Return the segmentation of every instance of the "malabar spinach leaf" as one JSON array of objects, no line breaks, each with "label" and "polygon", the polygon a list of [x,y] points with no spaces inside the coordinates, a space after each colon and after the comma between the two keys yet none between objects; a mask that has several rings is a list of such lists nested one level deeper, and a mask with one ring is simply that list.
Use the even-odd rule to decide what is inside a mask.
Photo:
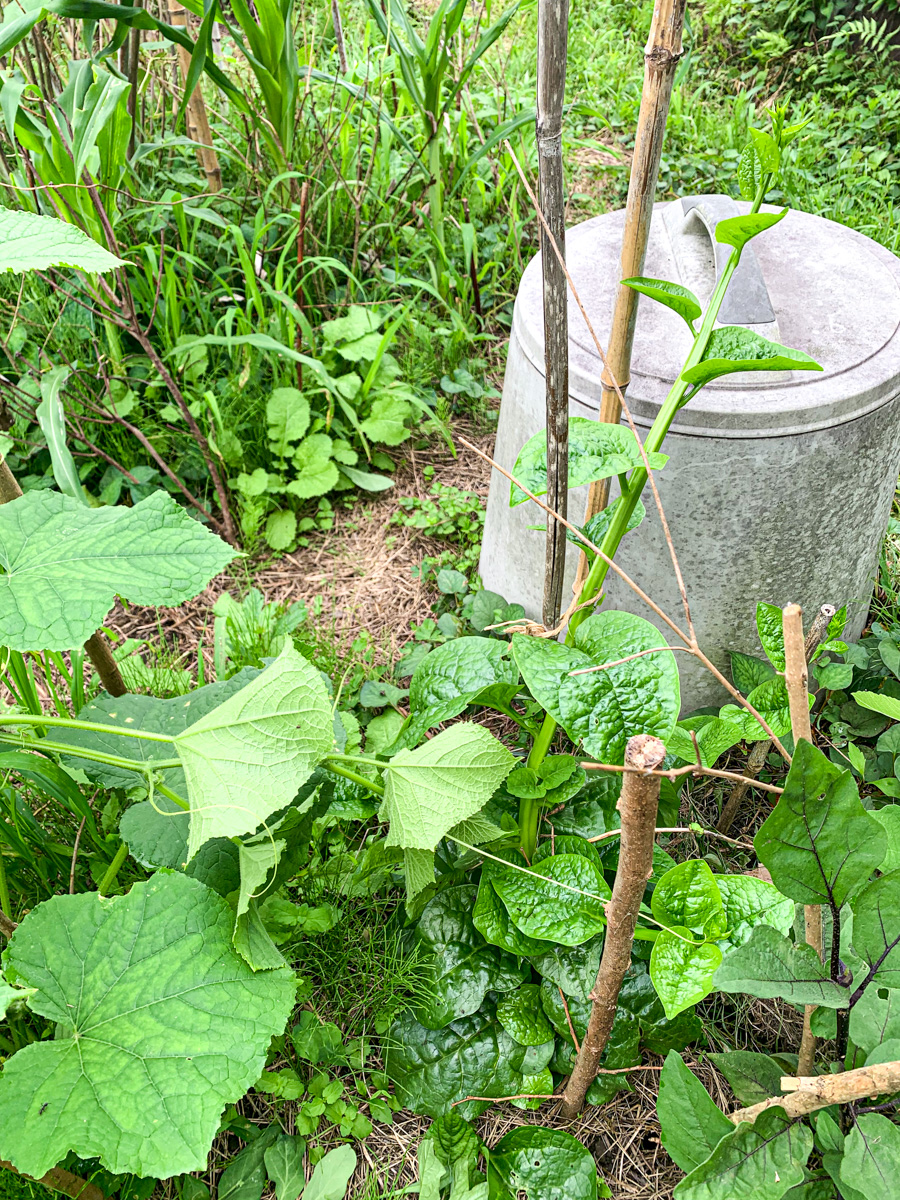
[{"label": "malabar spinach leaf", "polygon": [[488,1171],[491,1200],[507,1200],[524,1195],[527,1200],[596,1200],[598,1193],[597,1171],[593,1156],[575,1137],[563,1131],[534,1126],[524,1126],[507,1133],[488,1154]]},{"label": "malabar spinach leaf", "polygon": [[[628,471],[644,464],[636,436],[626,426],[603,423],[583,417],[572,417],[569,421],[569,464],[568,485],[570,489]],[[544,495],[547,489],[546,434],[542,431],[524,443],[511,473],[535,496]],[[510,507],[527,501],[525,493],[514,484],[510,484]],[[666,462],[669,456],[654,451],[647,456],[652,469],[660,469]]]}]

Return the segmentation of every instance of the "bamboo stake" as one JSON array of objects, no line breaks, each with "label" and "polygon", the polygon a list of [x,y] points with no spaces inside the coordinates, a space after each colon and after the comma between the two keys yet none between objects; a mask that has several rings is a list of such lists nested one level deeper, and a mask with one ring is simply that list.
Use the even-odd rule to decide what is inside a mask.
[{"label": "bamboo stake", "polygon": [[[214,146],[205,103],[199,84],[188,99],[186,107],[186,122],[188,135],[197,145],[198,162],[206,177],[209,191],[216,194],[222,190],[221,170]],[[171,26],[188,31],[188,14],[180,0],[169,0],[169,18]],[[182,82],[186,81],[190,65],[191,54],[185,47],[177,45]]]},{"label": "bamboo stake", "polygon": [[[808,674],[801,608],[796,604],[789,604],[783,608],[783,628],[785,651],[785,667],[784,676],[789,699],[791,724],[795,745],[802,739],[812,742],[808,697]],[[811,1030],[811,1018],[816,1006],[807,1004],[804,1013],[803,1031],[799,1050],[798,1073],[805,1076],[813,1076],[816,1047],[816,1039]],[[823,956],[822,923],[821,906],[808,904],[805,908],[805,930],[806,942],[815,949],[821,960]]]},{"label": "bamboo stake", "polygon": [[[98,630],[85,644],[85,649],[105,689],[113,696],[120,696],[126,694],[127,690],[119,668],[103,635]],[[23,494],[19,484],[3,459],[0,463],[0,505],[20,498]]]},{"label": "bamboo stake", "polygon": [[[645,52],[645,74],[625,214],[625,224],[619,274],[619,280],[642,275],[654,203],[661,154],[675,70],[682,51],[681,39],[687,0],[657,0]],[[621,404],[613,382],[624,392],[630,380],[630,365],[637,310],[638,294],[619,283],[607,351],[607,363],[603,372],[599,421],[618,424],[621,416]],[[606,507],[609,497],[609,479],[591,485],[584,522]],[[574,591],[579,592],[588,569],[587,560],[582,553]]]},{"label": "bamboo stake", "polygon": [[781,1089],[792,1093],[782,1097],[774,1097],[728,1114],[728,1119],[734,1123],[753,1122],[766,1108],[781,1107],[789,1118],[794,1119],[835,1104],[851,1103],[859,1100],[897,1093],[900,1089],[900,1062],[894,1061],[859,1068],[840,1073],[806,1077],[781,1077]]},{"label": "bamboo stake", "polygon": [[572,1120],[581,1110],[588,1089],[598,1073],[599,1064],[615,1019],[618,996],[625,973],[630,965],[634,933],[646,884],[651,875],[660,783],[660,777],[646,774],[659,767],[667,753],[661,740],[648,735],[640,735],[630,739],[626,748],[622,789],[617,808],[621,816],[619,861],[611,898],[606,907],[607,926],[601,962],[591,996],[593,1002],[587,1030],[564,1094],[561,1115]]},{"label": "bamboo stake", "polygon": [[[562,119],[566,73],[569,0],[539,0],[536,137],[538,150],[540,205],[549,229],[564,259],[565,251],[565,214],[562,151]],[[564,271],[542,222],[540,239],[543,286],[543,311],[545,350],[546,424],[547,454],[547,501],[550,508],[566,518],[568,481],[568,333],[567,284]],[[563,524],[548,515],[542,617],[545,628],[555,627],[560,614],[567,542]]]}]

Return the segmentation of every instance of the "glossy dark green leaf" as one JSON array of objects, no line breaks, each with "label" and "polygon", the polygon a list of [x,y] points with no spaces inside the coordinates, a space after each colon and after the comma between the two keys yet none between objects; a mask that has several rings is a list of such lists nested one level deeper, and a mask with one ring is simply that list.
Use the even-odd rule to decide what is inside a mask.
[{"label": "glossy dark green leaf", "polygon": [[894,1195],[900,1173],[900,1128],[884,1114],[866,1114],[857,1117],[846,1139],[840,1173],[842,1183],[860,1192],[869,1200],[878,1200]]},{"label": "glossy dark green leaf", "polygon": [[[666,743],[667,750],[685,762],[696,762],[699,750],[700,762],[707,767],[712,767],[724,753],[742,740],[742,728],[733,722],[716,717],[710,717],[692,730],[690,719],[675,726],[668,736]],[[696,739],[696,748],[691,735],[692,731]]]},{"label": "glossy dark green leaf", "polygon": [[756,620],[757,630],[761,645],[774,669],[778,671],[783,671],[785,667],[785,654],[783,630],[783,611],[778,606],[763,602],[758,602],[756,609]]},{"label": "glossy dark green leaf", "polygon": [[[791,732],[791,724],[789,700],[784,678],[774,676],[756,687],[747,697],[748,702],[753,706],[777,737],[783,737]],[[728,721],[740,728],[744,740],[749,741],[769,740],[770,735],[755,717],[745,707],[727,703],[720,711],[720,718]],[[811,707],[813,699],[810,695],[809,702]]]},{"label": "glossy dark green leaf", "polygon": [[497,1019],[509,1035],[518,1043],[525,1046],[539,1046],[553,1039],[554,1032],[541,1004],[540,987],[535,984],[525,984],[510,995],[499,1000],[496,1007]]},{"label": "glossy dark green leaf", "polygon": [[692,1009],[684,1010],[671,1019],[667,1018],[663,1007],[647,969],[643,963],[633,962],[626,972],[618,998],[618,1006],[638,1018],[641,1028],[641,1046],[652,1054],[665,1054],[671,1049],[681,1050],[699,1037],[702,1031],[701,1023]]},{"label": "glossy dark green leaf", "polygon": [[794,901],[783,896],[771,883],[748,875],[715,875],[715,879],[724,905],[728,940],[734,947],[747,941],[756,927],[761,924],[768,924],[783,934],[788,934],[793,926],[795,911]]},{"label": "glossy dark green leaf", "polygon": [[769,1056],[761,1053],[739,1050],[725,1053],[711,1053],[709,1057],[726,1078],[737,1100],[743,1105],[750,1105],[781,1094],[780,1080],[785,1073],[782,1066]]},{"label": "glossy dark green leaf", "polygon": [[602,952],[603,936],[599,935],[576,947],[568,947],[547,943],[546,950],[531,954],[531,962],[539,974],[565,992],[567,996],[575,996],[586,1002],[595,982]]},{"label": "glossy dark green leaf", "polygon": [[[476,1014],[460,1019],[437,1031],[421,1026],[410,1013],[394,1023],[384,1043],[385,1068],[405,1106],[412,1111],[437,1117],[450,1112],[455,1103],[471,1095],[497,1097],[517,1094],[521,1089],[521,1069],[527,1049],[515,1042],[500,1025],[490,1005],[486,1005]],[[468,1116],[483,1110],[483,1105],[470,1102],[456,1106],[462,1116]]]},{"label": "glossy dark green leaf", "polygon": [[730,374],[751,371],[822,370],[821,366],[804,352],[781,345],[740,326],[725,326],[712,331],[702,362],[682,371],[681,378],[687,383],[702,386],[719,377]]},{"label": "glossy dark green leaf", "polygon": [[754,1123],[742,1122],[726,1137],[719,1142],[710,1157],[690,1173],[675,1189],[676,1200],[735,1200],[739,1196],[757,1200],[781,1200],[791,1187],[803,1182],[805,1164],[813,1148],[813,1134],[807,1126],[790,1122],[781,1108],[773,1108],[761,1113]]},{"label": "glossy dark green leaf", "polygon": [[886,851],[886,836],[881,826],[863,809],[851,771],[838,768],[821,751],[802,739],[796,748],[784,788],[775,809],[757,833],[753,841],[760,861],[766,866],[778,891],[803,904],[842,904],[857,889],[864,884],[883,859]]},{"label": "glossy dark green leaf", "polygon": [[775,669],[768,661],[733,651],[730,656],[732,681],[739,691],[746,696],[758,686],[773,676]]},{"label": "glossy dark green leaf", "polygon": [[[603,423],[583,417],[571,417],[569,423],[569,466],[568,485],[570,489],[623,473],[643,464],[641,452],[634,434],[626,426]],[[546,435],[542,430],[525,444],[519,454],[512,472],[516,479],[535,496],[545,495],[547,487]],[[528,496],[514,484],[510,484],[510,507],[526,502]],[[669,457],[655,451],[648,456],[651,469],[660,469]]]},{"label": "glossy dark green leaf", "polygon": [[675,1051],[669,1051],[661,1074],[657,1108],[663,1146],[683,1172],[690,1172],[708,1159],[720,1141],[734,1132],[734,1126],[712,1100],[706,1089]]},{"label": "glossy dark green leaf", "polygon": [[491,1200],[507,1200],[518,1196],[530,1200],[595,1200],[598,1194],[597,1169],[593,1156],[575,1137],[563,1131],[536,1126],[523,1126],[507,1133],[495,1146],[488,1156],[488,1175]]},{"label": "glossy dark green leaf", "polygon": [[851,904],[853,914],[852,937],[853,949],[875,973],[870,988],[876,986],[892,988],[900,987],[900,871],[895,871],[873,880],[855,896]]},{"label": "glossy dark green leaf", "polygon": [[602,931],[605,925],[605,903],[612,894],[599,866],[582,855],[565,854],[555,856],[534,864],[527,872],[508,867],[492,878],[493,887],[505,906],[513,923],[527,936],[574,946],[583,943]]},{"label": "glossy dark green leaf", "polygon": [[504,866],[495,859],[503,858],[520,866],[528,867],[527,861],[520,851],[501,851],[494,858],[483,861],[477,899],[472,912],[472,917],[475,927],[489,943],[513,954],[524,957],[542,953],[552,948],[554,944],[546,940],[528,937],[512,922],[504,905],[491,884],[491,879],[504,871]]},{"label": "glossy dark green leaf", "polygon": [[603,864],[597,846],[582,837],[570,835],[562,835],[540,842],[536,849],[532,861],[532,865],[558,855],[566,855],[573,854],[582,856],[599,867]]},{"label": "glossy dark green leaf", "polygon": [[695,935],[685,928],[661,931],[653,945],[650,963],[650,975],[668,1018],[672,1018],[702,1000],[713,988],[713,977],[722,960],[722,953],[716,945],[708,942],[694,944]]},{"label": "glossy dark green leaf", "polygon": [[728,953],[715,975],[715,986],[724,992],[735,993],[743,992],[762,998],[780,998],[796,1004],[812,1004],[830,1008],[847,1008],[850,991],[831,981],[826,967],[813,949],[804,942],[794,943],[771,926],[761,925],[755,929],[746,943]]},{"label": "glossy dark green leaf", "polygon": [[[646,733],[666,741],[677,720],[681,705],[678,671],[674,654],[666,650],[658,654],[643,653],[665,644],[665,640],[655,626],[641,617],[625,612],[609,610],[592,615],[578,627],[575,637],[575,647],[586,654],[595,665],[618,664],[589,675],[567,680],[561,689],[559,701],[564,729],[578,731],[586,750],[600,762],[618,764],[623,763],[625,746],[631,737]],[[574,680],[593,680],[593,704],[588,712],[585,707],[585,694],[581,685],[571,689]]]},{"label": "glossy dark green leaf", "polygon": [[667,927],[684,927],[708,940],[723,937],[728,927],[721,894],[717,883],[708,864],[702,860],[686,860],[668,871],[656,882],[651,901],[651,910],[656,921]]},{"label": "glossy dark green leaf", "polygon": [[[719,243],[741,248],[756,235],[777,224],[786,216],[789,210],[785,208],[780,213],[750,213],[719,221],[715,229],[715,238]],[[764,170],[771,170],[762,159],[758,145],[756,145],[757,156]],[[751,134],[757,134],[761,131],[751,130]]]},{"label": "glossy dark green leaf", "polygon": [[515,664],[508,655],[508,644],[493,638],[473,636],[453,639],[430,651],[414,672],[410,683],[409,696],[411,720],[406,741],[410,745],[419,740],[427,730],[460,714],[471,704],[507,705],[519,689],[519,676]]},{"label": "glossy dark green leaf", "polygon": [[473,923],[472,912],[477,890],[471,885],[460,885],[442,890],[425,905],[416,929],[416,936],[423,962],[428,968],[427,999],[416,1008],[416,1015],[421,1023],[433,1029],[441,1029],[455,1019],[470,1015],[478,1010],[488,990],[502,992],[517,988],[527,978],[527,971],[519,967],[514,958],[485,942]]},{"label": "glossy dark green leaf", "polygon": [[633,277],[622,281],[623,285],[660,303],[671,309],[683,318],[693,334],[693,322],[702,315],[702,308],[697,298],[691,290],[681,285],[667,281],[643,277]]},{"label": "glossy dark green leaf", "polygon": [[474,1166],[481,1149],[480,1139],[471,1124],[460,1116],[457,1110],[452,1111],[434,1121],[426,1136],[433,1142],[435,1153],[442,1164],[451,1169],[461,1164]]}]

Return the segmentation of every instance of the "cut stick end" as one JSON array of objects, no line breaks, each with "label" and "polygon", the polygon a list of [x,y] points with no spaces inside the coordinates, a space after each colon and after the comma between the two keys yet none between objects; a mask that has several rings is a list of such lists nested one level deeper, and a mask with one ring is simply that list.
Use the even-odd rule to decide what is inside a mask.
[{"label": "cut stick end", "polygon": [[629,740],[626,748],[625,765],[627,769],[638,771],[647,770],[655,770],[662,764],[666,755],[666,748],[661,740],[651,735],[637,735]]}]

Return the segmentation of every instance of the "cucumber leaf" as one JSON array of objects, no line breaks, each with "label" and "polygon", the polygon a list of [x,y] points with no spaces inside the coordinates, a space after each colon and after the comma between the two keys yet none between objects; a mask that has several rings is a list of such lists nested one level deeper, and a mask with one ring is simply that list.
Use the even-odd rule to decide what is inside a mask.
[{"label": "cucumber leaf", "polygon": [[32,491],[0,507],[0,643],[21,651],[73,649],[82,645],[101,625],[117,595],[142,606],[172,606],[196,596],[238,553],[188,515],[165,492],[156,492],[132,507],[88,508],[71,498],[49,490]]},{"label": "cucumber leaf", "polygon": [[69,1036],[33,1043],[7,1060],[0,1078],[0,1155],[23,1172],[40,1177],[72,1151],[82,1158],[98,1158],[110,1172],[165,1177],[203,1169],[225,1105],[237,1101],[261,1075],[271,1038],[282,1031],[293,1004],[296,980],[287,968],[255,975],[231,948],[233,914],[225,901],[201,884],[182,875],[163,873],[135,885],[126,896],[104,899],[96,893],[54,897],[35,908],[20,924],[7,949],[8,963],[37,992],[28,1002],[33,1011],[70,1030]]}]

